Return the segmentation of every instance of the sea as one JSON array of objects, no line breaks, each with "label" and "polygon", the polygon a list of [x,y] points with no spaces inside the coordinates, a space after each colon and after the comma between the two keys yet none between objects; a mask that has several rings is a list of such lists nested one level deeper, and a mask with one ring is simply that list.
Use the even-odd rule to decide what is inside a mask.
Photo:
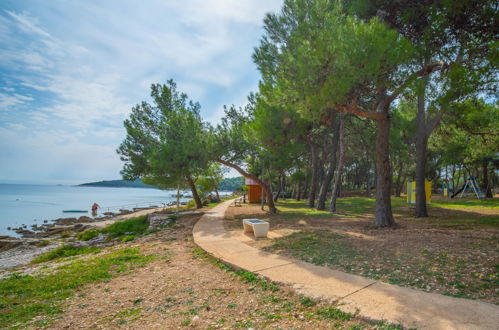
[{"label": "sea", "polygon": [[[13,231],[7,229],[27,225],[28,230],[32,224],[42,225],[45,219],[49,221],[61,218],[87,216],[91,217],[91,207],[94,202],[101,206],[97,216],[101,216],[105,212],[117,212],[121,209],[131,209],[137,207],[161,206],[165,204],[176,200],[176,190],[160,190],[152,188],[117,188],[99,187],[56,185],[4,184],[0,184],[0,235],[20,236]],[[63,213],[63,210],[84,210],[88,213]],[[181,192],[186,196],[191,195],[190,191]],[[188,201],[190,198],[181,198],[181,201]]]}]

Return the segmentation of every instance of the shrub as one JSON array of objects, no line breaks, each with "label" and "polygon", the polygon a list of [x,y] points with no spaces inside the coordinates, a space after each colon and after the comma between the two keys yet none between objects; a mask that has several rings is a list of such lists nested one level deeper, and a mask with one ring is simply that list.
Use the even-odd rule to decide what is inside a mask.
[{"label": "shrub", "polygon": [[135,235],[128,235],[121,238],[122,243],[123,242],[127,242],[131,241],[135,239]]},{"label": "shrub", "polygon": [[39,247],[44,247],[49,245],[50,243],[50,241],[48,240],[43,240],[39,241],[36,245]]},{"label": "shrub", "polygon": [[91,229],[84,231],[77,234],[77,239],[83,241],[87,241],[96,237],[99,235],[100,231],[96,229]]},{"label": "shrub", "polygon": [[62,233],[61,231],[60,237],[63,238],[68,238],[74,235],[73,234],[73,233],[69,231],[63,231]]},{"label": "shrub", "polygon": [[53,250],[40,255],[31,262],[34,263],[39,263],[61,258],[85,254],[94,253],[98,253],[101,249],[94,247],[78,247],[71,244],[67,244],[69,245],[64,245]]},{"label": "shrub", "polygon": [[186,205],[187,208],[192,208],[196,207],[196,204],[194,200],[189,200],[187,204]]},{"label": "shrub", "polygon": [[146,232],[149,225],[147,220],[147,216],[142,216],[121,221],[116,222],[102,229],[101,232],[108,234],[112,238],[117,238],[122,236],[131,235],[140,235]]}]

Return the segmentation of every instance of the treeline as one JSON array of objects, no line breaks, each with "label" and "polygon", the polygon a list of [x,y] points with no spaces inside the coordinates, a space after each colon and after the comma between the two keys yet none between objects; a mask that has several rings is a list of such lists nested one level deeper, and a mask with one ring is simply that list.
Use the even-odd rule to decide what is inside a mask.
[{"label": "treeline", "polygon": [[153,186],[142,183],[140,179],[137,179],[133,181],[121,180],[106,180],[95,182],[86,183],[78,185],[79,186],[85,186],[106,187],[119,187],[140,188],[156,188]]},{"label": "treeline", "polygon": [[415,216],[427,217],[424,179],[461,181],[461,177],[479,173],[487,191],[496,184],[498,132],[499,122],[496,99],[498,50],[496,38],[499,26],[496,3],[492,1],[372,1],[286,0],[280,12],[267,15],[264,20],[264,34],[252,57],[261,75],[258,91],[248,96],[248,104],[244,107],[228,106],[220,124],[215,127],[203,121],[199,112],[200,106],[178,90],[173,80],[152,86],[152,104],[144,102],[135,106],[125,124],[127,136],[118,150],[125,165],[122,173],[126,179],[141,178],[150,185],[189,186],[198,207],[202,206],[197,187],[202,184],[201,195],[221,180],[222,164],[261,184],[267,192],[268,212],[277,212],[273,199],[285,195],[307,200],[311,208],[336,210],[336,201],[348,189],[357,190],[376,198],[375,224],[381,228],[394,225],[391,203],[392,194],[399,195],[407,180],[415,179],[417,200]]},{"label": "treeline", "polygon": [[240,176],[239,177],[227,178],[225,178],[219,183],[218,188],[219,191],[233,191],[240,190],[242,187],[244,183],[244,177]]}]

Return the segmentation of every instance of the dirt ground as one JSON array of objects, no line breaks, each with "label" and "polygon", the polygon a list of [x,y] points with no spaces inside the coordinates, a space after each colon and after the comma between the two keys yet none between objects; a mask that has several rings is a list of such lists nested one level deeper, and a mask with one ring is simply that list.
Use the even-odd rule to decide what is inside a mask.
[{"label": "dirt ground", "polygon": [[[261,239],[245,243],[273,252],[295,257],[308,261],[307,256],[316,253],[312,262],[340,270],[404,286],[416,287],[425,291],[482,300],[499,305],[499,229],[479,227],[472,230],[437,226],[435,219],[450,218],[460,215],[460,210],[438,209],[432,211],[432,217],[427,221],[420,221],[404,215],[396,216],[397,227],[393,229],[378,229],[373,226],[373,217],[368,215],[356,217],[290,216],[285,214],[269,215],[257,205],[244,205],[240,207],[230,206],[226,213],[225,228],[230,231],[238,231],[242,228],[240,219],[256,217],[270,221],[271,237],[282,237],[280,244],[275,245],[276,239]],[[330,249],[331,251],[320,251],[321,247],[313,249],[302,245],[306,240],[324,245],[322,249]],[[343,254],[344,258],[337,260],[333,253]],[[411,210],[398,210],[400,214]],[[291,239],[285,238],[294,233]]]},{"label": "dirt ground", "polygon": [[[182,216],[174,227],[164,229],[158,233],[118,246],[140,247],[141,253],[157,255],[156,260],[130,273],[102,283],[92,284],[78,291],[74,297],[67,300],[65,310],[49,327],[53,329],[81,329],[85,328],[100,329],[118,328],[131,329],[171,329],[186,326],[203,329],[228,328],[279,328],[318,329],[329,328],[340,321],[326,317],[329,306],[323,302],[316,305],[302,302],[300,298],[283,286],[276,292],[263,289],[258,285],[247,283],[230,271],[223,270],[203,258],[196,258],[195,246],[192,242],[192,227],[201,215]],[[341,321],[347,328],[353,324],[367,324],[363,321],[355,318],[350,321]],[[321,314],[321,308],[326,308],[326,312]],[[36,319],[31,322],[31,328],[35,323]]]}]

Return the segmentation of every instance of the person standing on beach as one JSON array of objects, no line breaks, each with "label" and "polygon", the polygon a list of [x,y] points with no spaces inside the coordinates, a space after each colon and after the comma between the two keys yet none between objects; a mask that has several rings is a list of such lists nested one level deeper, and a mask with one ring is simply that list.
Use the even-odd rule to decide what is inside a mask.
[{"label": "person standing on beach", "polygon": [[97,211],[99,207],[100,209],[100,206],[96,203],[95,202],[92,206],[92,215],[95,216],[97,215]]}]

